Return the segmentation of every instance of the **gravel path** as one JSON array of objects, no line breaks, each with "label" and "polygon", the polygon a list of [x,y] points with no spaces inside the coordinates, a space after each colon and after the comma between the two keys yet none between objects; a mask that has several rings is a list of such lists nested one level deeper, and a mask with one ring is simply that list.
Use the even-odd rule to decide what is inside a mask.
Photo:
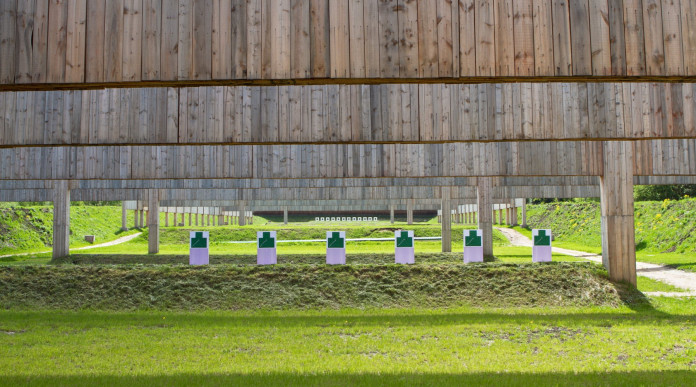
[{"label": "gravel path", "polygon": [[[687,291],[683,293],[671,292],[647,292],[644,294],[655,296],[696,296],[696,273],[687,272],[664,266],[648,263],[636,262],[637,275],[660,281],[678,287]],[[532,246],[531,240],[522,234],[515,230],[506,228],[496,228],[515,246]],[[598,263],[602,263],[602,256],[586,252],[552,247],[552,251],[563,254],[586,259]]]}]

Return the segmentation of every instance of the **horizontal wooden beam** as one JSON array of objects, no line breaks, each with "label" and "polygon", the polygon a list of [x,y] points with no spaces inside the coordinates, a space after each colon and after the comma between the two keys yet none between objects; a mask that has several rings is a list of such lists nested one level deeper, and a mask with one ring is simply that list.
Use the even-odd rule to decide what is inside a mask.
[{"label": "horizontal wooden beam", "polygon": [[0,147],[34,145],[55,145],[234,144],[384,143],[559,140],[677,138],[696,138],[696,83],[528,83],[500,84],[416,84],[222,87],[121,89],[71,91],[0,92]]},{"label": "horizontal wooden beam", "polygon": [[[14,180],[59,179],[101,180],[150,179],[272,179],[281,178],[296,179],[382,177],[392,178],[407,177],[542,176],[597,176],[602,174],[603,147],[600,141],[566,141],[562,142],[530,142],[415,144],[218,145],[182,146],[96,146],[28,147],[0,149],[0,179]],[[633,175],[696,175],[696,139],[676,140],[646,140],[630,142],[634,155]]]},{"label": "horizontal wooden beam", "polygon": [[161,81],[182,82],[228,79],[249,80],[282,80],[319,78],[331,81],[355,78],[381,79],[416,78],[592,76],[659,76],[696,75],[696,8],[692,1],[600,1],[504,0],[427,2],[302,0],[294,1],[235,0],[216,2],[208,0],[148,1],[45,1],[22,0],[0,2],[0,84],[100,84]]}]

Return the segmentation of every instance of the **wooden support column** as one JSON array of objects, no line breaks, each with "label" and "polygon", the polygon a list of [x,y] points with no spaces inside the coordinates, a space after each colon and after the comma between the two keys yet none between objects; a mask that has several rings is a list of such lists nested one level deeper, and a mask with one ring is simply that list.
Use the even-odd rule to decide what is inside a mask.
[{"label": "wooden support column", "polygon": [[157,254],[159,251],[159,191],[155,189],[150,189],[148,192],[148,220],[147,218],[148,226],[148,254]]},{"label": "wooden support column", "polygon": [[390,205],[390,223],[393,224],[394,224],[395,220],[395,207],[394,205]]},{"label": "wooden support column", "polygon": [[493,255],[492,233],[493,227],[492,213],[493,213],[491,200],[492,188],[492,181],[490,177],[478,177],[477,182],[478,228],[482,230],[483,242],[483,251],[484,257]]},{"label": "wooden support column", "polygon": [[517,215],[516,199],[512,199],[511,204],[511,226],[515,226],[518,224]]},{"label": "wooden support column", "polygon": [[139,228],[138,221],[138,210],[136,209],[137,210],[133,210],[134,218],[134,228]]},{"label": "wooden support column", "polygon": [[441,220],[441,236],[442,252],[452,252],[451,231],[451,201],[448,199],[442,199],[441,210],[442,215]]},{"label": "wooden support column", "polygon": [[181,218],[180,225],[183,226],[184,226],[185,222],[185,216],[183,211],[181,214]]},{"label": "wooden support column", "polygon": [[512,225],[512,206],[508,203],[509,204],[505,204],[506,224],[509,226]]},{"label": "wooden support column", "polygon": [[283,210],[283,220],[284,224],[288,225],[288,208],[286,205]]},{"label": "wooden support column", "polygon": [[53,258],[58,258],[67,257],[69,253],[70,219],[70,195],[69,182],[65,180],[54,181],[53,190]]},{"label": "wooden support column", "polygon": [[220,226],[224,225],[224,215],[218,215],[217,218],[217,225]]},{"label": "wooden support column", "polygon": [[413,223],[413,213],[414,201],[413,199],[409,199],[407,202],[407,224],[412,225]]},{"label": "wooden support column", "polygon": [[602,256],[612,281],[621,281],[636,285],[636,263],[634,225],[633,178],[633,155],[631,142],[625,141],[604,141],[603,145],[604,149],[604,170],[600,180],[602,239]]},{"label": "wooden support column", "polygon": [[[189,207],[188,220],[188,226],[191,227],[192,215],[191,210]],[[198,219],[197,217],[196,219]]]},{"label": "wooden support column", "polygon": [[527,227],[526,207],[526,197],[524,200],[523,198],[521,210],[522,222],[521,227]]},{"label": "wooden support column", "polygon": [[246,203],[242,201],[239,205],[239,213],[238,222],[239,226],[245,226],[246,224]]},{"label": "wooden support column", "polygon": [[121,229],[122,231],[126,231],[128,230],[127,223],[127,212],[126,208],[125,201],[122,201],[122,224]]},{"label": "wooden support column", "polygon": [[144,210],[141,209],[139,212],[139,226],[142,228],[146,226],[145,220],[144,217]]},{"label": "wooden support column", "polygon": [[165,227],[169,227],[169,214],[168,212],[164,212],[165,226]]}]

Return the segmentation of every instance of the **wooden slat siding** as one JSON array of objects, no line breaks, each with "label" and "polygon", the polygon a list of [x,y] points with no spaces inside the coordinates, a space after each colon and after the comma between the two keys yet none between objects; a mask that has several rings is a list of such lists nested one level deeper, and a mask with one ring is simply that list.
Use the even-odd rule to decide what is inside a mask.
[{"label": "wooden slat siding", "polygon": [[495,54],[495,19],[494,0],[476,0],[475,16],[476,26],[476,58],[477,76],[494,76],[496,59]]},{"label": "wooden slat siding", "polygon": [[[398,5],[397,0],[381,0],[378,7],[379,19],[379,34],[377,38],[379,39],[379,51],[380,77],[385,78],[399,78],[399,38]],[[332,46],[331,49],[333,51],[341,48]]]},{"label": "wooden slat siding", "polygon": [[271,56],[272,62],[271,69],[271,78],[280,79],[286,79],[291,78],[291,12],[290,14],[291,7],[290,0],[274,0],[271,7],[269,19],[272,25],[271,44]]},{"label": "wooden slat siding", "polygon": [[551,9],[551,3],[547,0],[533,0],[534,43],[535,51],[534,49],[535,72],[537,76],[546,76],[555,75],[554,67],[553,22],[553,15]]},{"label": "wooden slat siding", "polygon": [[85,53],[86,16],[86,0],[71,0],[68,4],[67,26],[66,39],[66,47],[65,82],[83,83],[85,79]]},{"label": "wooden slat siding", "polygon": [[[291,0],[290,7],[290,21],[291,25],[290,38],[291,74],[293,78],[311,78],[310,46],[310,0]],[[362,18],[362,3],[360,6],[360,18]]]},{"label": "wooden slat siding", "polygon": [[684,101],[683,90],[682,85],[678,84],[668,84],[664,86],[666,86],[668,90],[671,89],[672,103],[672,112],[671,117],[673,117],[673,131],[671,135],[678,137],[682,137],[686,135],[685,131],[684,114]]},{"label": "wooden slat siding", "polygon": [[[607,0],[608,6],[609,35],[611,66],[611,74],[617,76],[622,76],[626,75],[626,42],[624,26],[624,13],[623,0]],[[592,27],[593,34],[596,30]],[[603,5],[603,1],[599,2]]]},{"label": "wooden slat siding", "polygon": [[190,79],[203,80],[211,79],[212,57],[212,24],[213,0],[197,0],[193,2],[192,51],[192,74]]},{"label": "wooden slat siding", "polygon": [[607,0],[594,0],[588,1],[589,9],[589,23],[591,57],[592,69],[592,74],[596,76],[607,76],[612,75],[611,47],[610,34],[610,23],[609,10]]},{"label": "wooden slat siding", "polygon": [[141,80],[142,76],[141,70],[142,68],[142,42],[143,16],[142,12],[143,8],[143,0],[124,0],[123,17],[123,38],[122,75],[121,80],[133,82]]},{"label": "wooden slat siding", "polygon": [[211,79],[229,79],[233,78],[232,63],[233,36],[232,35],[232,0],[213,0],[212,25],[211,37],[212,41],[211,54],[211,64],[212,68],[211,75]]},{"label": "wooden slat siding", "polygon": [[571,44],[571,33],[569,17],[569,0],[552,0],[553,36],[553,47],[555,75],[572,75],[573,67]]},{"label": "wooden slat siding", "polygon": [[17,20],[17,1],[4,1],[0,3],[0,53],[0,83],[10,84],[14,82],[16,65],[14,56],[17,42],[16,38]]},{"label": "wooden slat siding", "polygon": [[363,15],[365,44],[365,71],[367,77],[380,77],[380,45],[378,37],[379,35],[379,20],[378,1],[363,1]]},{"label": "wooden slat siding", "polygon": [[626,46],[625,52],[626,56],[627,75],[632,76],[646,75],[646,56],[643,17],[643,9],[641,0],[624,0],[623,6],[624,8],[625,42]]},{"label": "wooden slat siding", "polygon": [[[162,6],[162,0],[142,0],[143,4],[142,8],[143,12],[142,23],[142,70],[141,76],[143,80],[160,80],[161,51],[162,45],[162,21],[163,17]],[[173,5],[165,4],[165,7],[170,7],[176,9]]]},{"label": "wooden slat siding", "polygon": [[476,29],[475,20],[475,4],[476,0],[458,0],[459,14],[459,70],[461,76],[476,76],[476,38],[475,33]]},{"label": "wooden slat siding", "polygon": [[[330,68],[330,39],[329,30],[330,26],[329,17],[329,5],[328,0],[310,0],[310,45],[311,67],[312,77],[319,78],[325,78],[329,76]],[[375,35],[367,35],[377,37],[376,33]]]},{"label": "wooden slat siding", "polygon": [[515,54],[514,41],[513,0],[496,0],[494,9],[495,13],[495,48],[496,52],[495,61],[495,75],[500,76],[511,76],[515,74],[514,56]]},{"label": "wooden slat siding", "polygon": [[[35,0],[30,1],[25,1],[17,2],[16,19],[16,38],[15,47],[16,57],[14,69],[14,83],[30,83],[32,79],[32,52],[33,36],[36,18]],[[7,61],[12,58],[4,58],[0,60],[0,68],[3,67],[2,61]],[[11,23],[5,26],[0,27],[0,31],[10,27]],[[3,41],[0,45],[1,51],[6,48]],[[3,33],[0,33],[0,40],[3,39]],[[0,16],[0,19],[4,24],[5,20]]]},{"label": "wooden slat siding", "polygon": [[247,25],[246,34],[247,40],[246,51],[247,55],[246,62],[248,79],[257,79],[261,78],[262,45],[262,20],[261,16],[262,10],[262,4],[261,0],[246,0],[246,19]]},{"label": "wooden slat siding", "polygon": [[534,64],[534,33],[533,4],[533,0],[518,0],[513,2],[513,6],[514,54],[515,75],[520,76],[533,76],[535,71]]},{"label": "wooden slat siding", "polygon": [[421,78],[439,77],[438,54],[439,56],[437,29],[437,9],[432,2],[417,2],[418,24],[418,60],[419,74]]},{"label": "wooden slat siding", "polygon": [[[192,75],[193,37],[193,27],[194,11],[193,0],[179,0],[177,34],[178,32],[177,53],[177,79],[182,80],[191,79]],[[250,29],[254,27],[250,25]]]},{"label": "wooden slat siding", "polygon": [[35,4],[32,38],[31,59],[31,83],[46,82],[46,72],[48,49],[47,51],[48,39],[48,9],[49,5],[47,1],[40,1]]},{"label": "wooden slat siding", "polygon": [[330,41],[330,76],[333,78],[350,78],[350,35],[349,12],[349,5],[347,1],[335,2],[331,1],[329,5]]},{"label": "wooden slat siding", "polygon": [[681,16],[681,0],[663,0],[661,5],[662,11],[662,20],[664,39],[665,71],[665,75],[679,75],[684,74],[684,58],[682,37]]},{"label": "wooden slat siding", "polygon": [[682,27],[684,73],[687,75],[696,75],[696,0],[681,0],[681,29]]},{"label": "wooden slat siding", "polygon": [[[416,0],[398,0],[398,21],[399,27],[398,31],[399,41],[399,76],[415,78],[419,76],[419,55],[418,24],[418,5]],[[351,49],[351,56],[354,54]]]},{"label": "wooden slat siding", "polygon": [[696,106],[694,98],[694,84],[682,84],[683,91],[682,92],[683,100],[684,128],[684,132],[685,136],[692,137],[696,136]]},{"label": "wooden slat siding", "polygon": [[665,57],[663,32],[662,13],[662,9],[660,4],[660,0],[643,0],[643,20],[645,31],[645,35],[646,71],[648,75],[665,75]]},{"label": "wooden slat siding", "polygon": [[105,14],[104,53],[104,77],[107,82],[119,82],[122,78],[122,68],[124,28],[124,0],[115,0],[113,1],[106,1]]},{"label": "wooden slat siding", "polygon": [[[337,101],[338,102],[339,114],[340,136],[339,140],[342,142],[350,142],[352,138],[352,120],[351,87],[344,85],[339,85],[339,97]],[[400,103],[400,98],[398,102]]]},{"label": "wooden slat siding", "polygon": [[[453,12],[456,13],[458,18],[457,0],[437,0],[437,25],[438,47],[438,73],[440,77],[452,77],[454,73],[454,50],[458,51],[458,47],[455,48],[453,42]],[[459,34],[458,31],[454,31],[458,38]]]},{"label": "wooden slat siding", "polygon": [[[60,0],[50,0],[49,5],[48,42],[48,51],[47,82],[60,83],[65,82],[66,60],[66,54],[67,42],[66,37],[67,29],[68,7],[68,2]],[[14,29],[14,20],[11,27]],[[14,46],[12,50],[7,52],[14,52]]]},{"label": "wooden slat siding", "polygon": [[160,50],[159,79],[164,80],[176,80],[179,74],[178,69],[178,61],[179,21],[179,15],[180,3],[176,6],[168,4],[163,4],[161,15],[161,46]]},{"label": "wooden slat siding", "polygon": [[572,75],[592,75],[592,57],[590,27],[590,16],[588,0],[575,0],[568,2],[570,19],[572,56],[573,71]]}]

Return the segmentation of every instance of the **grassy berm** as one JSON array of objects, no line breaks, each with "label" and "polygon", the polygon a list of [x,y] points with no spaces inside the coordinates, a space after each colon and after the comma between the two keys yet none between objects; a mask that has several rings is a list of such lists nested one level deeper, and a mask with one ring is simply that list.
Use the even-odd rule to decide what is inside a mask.
[{"label": "grassy berm", "polygon": [[640,293],[610,282],[597,265],[557,263],[534,265],[491,263],[463,265],[361,265],[339,266],[309,265],[278,265],[271,267],[220,265],[205,267],[171,266],[74,266],[70,265],[48,266],[0,267],[0,308],[39,309],[86,309],[119,310],[154,309],[168,310],[245,309],[381,308],[483,306],[587,306],[592,305],[615,306],[641,298]]}]

